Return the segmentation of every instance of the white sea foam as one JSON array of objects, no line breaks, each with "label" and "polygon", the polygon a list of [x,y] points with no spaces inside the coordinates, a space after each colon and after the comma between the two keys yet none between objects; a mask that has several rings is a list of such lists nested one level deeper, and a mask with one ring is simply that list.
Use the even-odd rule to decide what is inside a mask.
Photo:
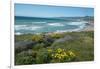
[{"label": "white sea foam", "polygon": [[80,29],[71,29],[67,30],[57,30],[56,33],[61,33],[59,32],[63,33],[61,32],[67,32],[78,31]]},{"label": "white sea foam", "polygon": [[84,25],[80,25],[78,28],[74,29],[62,30],[57,30],[56,33],[64,32],[68,32],[79,31],[83,29],[84,27],[85,29],[85,23]]},{"label": "white sea foam", "polygon": [[15,35],[21,35],[23,33],[17,32],[16,31]]},{"label": "white sea foam", "polygon": [[42,28],[42,26],[29,25],[16,25],[15,28],[15,30],[36,30]]},{"label": "white sea foam", "polygon": [[50,23],[47,25],[54,26],[65,26],[63,24],[59,23]]},{"label": "white sea foam", "polygon": [[15,30],[20,30],[26,27],[28,25],[15,25]]},{"label": "white sea foam", "polygon": [[32,30],[35,30],[43,28],[40,26],[33,26],[29,28]]},{"label": "white sea foam", "polygon": [[86,22],[71,22],[66,24],[70,25],[80,25],[88,23]]},{"label": "white sea foam", "polygon": [[24,27],[28,25],[15,25],[16,28],[20,27]]}]

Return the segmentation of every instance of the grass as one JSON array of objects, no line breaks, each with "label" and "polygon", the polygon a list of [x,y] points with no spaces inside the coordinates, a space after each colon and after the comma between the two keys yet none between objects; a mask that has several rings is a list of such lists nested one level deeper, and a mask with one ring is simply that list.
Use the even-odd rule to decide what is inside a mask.
[{"label": "grass", "polygon": [[[37,43],[32,45],[32,49],[22,50],[20,51],[22,52],[16,53],[16,50],[15,53],[15,65],[36,64],[52,63],[57,63],[70,62],[85,61],[93,61],[94,59],[94,31],[90,31],[86,32],[70,32],[61,34],[57,34],[43,35],[31,35],[33,34],[21,35],[15,36],[15,42],[20,41],[32,41]],[[63,42],[57,42],[57,40],[62,39],[63,39],[67,36],[69,36],[72,38],[68,40],[64,40]],[[72,52],[75,56],[71,56],[69,55],[68,54],[68,51]],[[65,50],[60,53],[55,51],[58,50],[60,48],[61,50]],[[68,56],[66,56],[64,58],[64,54],[62,53],[67,53]],[[57,56],[55,59],[53,55],[57,55]],[[62,57],[63,55],[63,59]]]}]

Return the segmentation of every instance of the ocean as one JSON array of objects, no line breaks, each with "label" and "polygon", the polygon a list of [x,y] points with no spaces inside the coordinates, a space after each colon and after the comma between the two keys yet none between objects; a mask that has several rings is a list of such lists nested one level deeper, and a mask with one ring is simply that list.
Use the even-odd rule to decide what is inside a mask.
[{"label": "ocean", "polygon": [[32,34],[41,33],[56,32],[66,32],[75,31],[79,31],[86,27],[86,26],[88,22],[81,20],[80,19],[82,18],[76,18],[78,19],[72,18],[60,18],[62,17],[58,18],[45,18],[33,17],[29,17],[15,16],[15,24],[14,29],[15,27],[15,33],[16,35],[27,34]]}]

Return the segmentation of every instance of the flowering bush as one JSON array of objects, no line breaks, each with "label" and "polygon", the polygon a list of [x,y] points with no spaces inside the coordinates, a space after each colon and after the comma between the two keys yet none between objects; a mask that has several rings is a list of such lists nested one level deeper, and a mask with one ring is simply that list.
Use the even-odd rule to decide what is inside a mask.
[{"label": "flowering bush", "polygon": [[54,33],[49,36],[52,38],[58,39],[63,37],[63,34]]},{"label": "flowering bush", "polygon": [[44,40],[42,35],[33,35],[32,40],[33,41],[38,42],[42,42]]},{"label": "flowering bush", "polygon": [[76,57],[75,53],[70,50],[68,51],[64,49],[59,48],[55,50],[49,49],[48,48],[48,53],[49,51],[51,58],[52,56],[53,62],[60,62],[71,61],[75,59]]}]

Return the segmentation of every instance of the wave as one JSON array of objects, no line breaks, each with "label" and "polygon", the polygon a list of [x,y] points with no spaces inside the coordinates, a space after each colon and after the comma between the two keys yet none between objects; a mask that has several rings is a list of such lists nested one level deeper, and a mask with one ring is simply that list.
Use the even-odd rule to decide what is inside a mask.
[{"label": "wave", "polygon": [[19,30],[24,28],[28,25],[15,25],[15,30]]},{"label": "wave", "polygon": [[54,26],[66,26],[64,24],[58,23],[50,23],[47,25]]},{"label": "wave", "polygon": [[80,25],[78,28],[74,29],[62,30],[57,30],[56,33],[65,32],[71,32],[80,31],[86,27],[85,23],[84,25]]},{"label": "wave", "polygon": [[43,23],[43,24],[48,22],[32,22],[33,24],[36,23]]},{"label": "wave", "polygon": [[15,25],[15,30],[18,30],[16,31],[21,30],[34,30],[41,29],[43,27],[41,26],[29,25]]},{"label": "wave", "polygon": [[[72,31],[79,31],[85,28],[86,27],[86,24],[87,22],[70,22],[70,23],[48,23],[43,25],[38,25],[39,24],[35,25],[35,24],[30,25],[28,24],[26,25],[24,24],[24,25],[15,25],[15,30],[16,32],[15,33],[17,35],[27,34],[30,33],[31,34],[31,33],[35,33],[36,34],[37,33],[45,32],[46,31],[46,32],[72,32]],[[55,26],[52,28],[52,26]],[[73,26],[76,26],[73,28]],[[62,27],[61,26],[62,26]],[[61,27],[61,28],[60,27]],[[68,27],[68,28],[67,28]]]},{"label": "wave", "polygon": [[69,25],[82,25],[88,23],[84,21],[82,22],[74,22],[66,23]]},{"label": "wave", "polygon": [[22,35],[24,33],[18,32],[16,32],[15,35]]}]

